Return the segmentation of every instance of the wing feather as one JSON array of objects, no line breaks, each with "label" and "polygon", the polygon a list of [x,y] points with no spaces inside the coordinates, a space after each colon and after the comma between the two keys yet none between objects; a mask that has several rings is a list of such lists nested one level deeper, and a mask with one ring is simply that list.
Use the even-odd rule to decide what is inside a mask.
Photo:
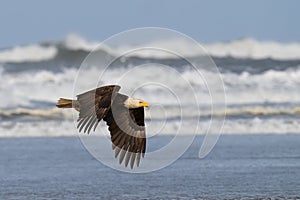
[{"label": "wing feather", "polygon": [[109,126],[109,130],[111,135],[111,139],[113,144],[115,152],[115,157],[119,157],[119,161],[120,165],[125,159],[124,165],[125,164],[126,168],[130,162],[130,168],[133,168],[135,162],[137,167],[139,166],[141,154],[144,155],[146,146],[145,147],[146,142],[146,138],[144,122],[144,107],[133,109],[128,109],[125,107],[118,107],[114,109],[112,105],[112,108],[108,111],[106,115],[103,119],[107,124]]},{"label": "wing feather", "polygon": [[95,130],[98,124],[105,116],[110,107],[115,96],[120,89],[120,86],[116,85],[108,85],[110,86],[105,86],[94,89],[84,93],[77,96],[77,100],[80,106],[80,111],[79,115],[77,128],[79,129],[79,132],[83,131],[89,133],[94,126],[94,130]]}]

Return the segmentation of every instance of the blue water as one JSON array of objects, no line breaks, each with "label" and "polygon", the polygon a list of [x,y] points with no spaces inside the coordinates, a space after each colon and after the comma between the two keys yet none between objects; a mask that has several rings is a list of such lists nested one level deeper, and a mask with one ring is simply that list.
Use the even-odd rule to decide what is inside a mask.
[{"label": "blue water", "polygon": [[[300,199],[300,100],[300,60],[298,48],[292,45],[278,44],[278,49],[270,54],[269,47],[263,42],[248,40],[237,41],[243,48],[233,54],[229,53],[237,47],[228,43],[222,43],[219,49],[210,53],[221,74],[213,72],[209,66],[203,65],[201,69],[202,77],[195,73],[185,59],[169,57],[137,56],[121,57],[113,62],[103,78],[95,84],[104,68],[103,63],[115,56],[117,49],[110,51],[99,49],[96,65],[91,65],[78,75],[78,70],[82,62],[90,52],[84,47],[89,46],[79,40],[80,48],[70,48],[67,41],[59,41],[52,43],[37,43],[34,52],[31,45],[21,47],[21,51],[14,51],[15,47],[0,50],[0,199],[162,199],[242,199],[247,198]],[[162,83],[179,97],[186,97],[191,84],[195,89],[193,95],[198,97],[197,105],[188,98],[179,103],[164,87],[142,87],[136,95],[151,104],[161,103],[164,112],[153,105],[146,112],[147,135],[158,135],[148,140],[148,151],[161,148],[172,139],[171,135],[177,132],[180,122],[184,122],[183,129],[179,133],[183,138],[186,133],[194,133],[196,124],[191,123],[200,119],[199,135],[204,134],[206,129],[210,124],[210,117],[222,121],[224,113],[222,109],[224,102],[218,76],[222,77],[226,98],[226,120],[222,130],[223,134],[212,152],[205,159],[199,160],[198,154],[203,136],[198,136],[195,142],[181,158],[171,165],[159,171],[145,174],[130,174],[110,169],[99,162],[88,153],[77,137],[64,137],[76,135],[73,114],[70,110],[64,110],[54,107],[59,97],[71,98],[82,92],[92,89],[96,86],[117,83],[122,86],[121,93],[129,95],[131,90],[148,82]],[[217,93],[214,108],[217,113],[211,113],[211,91]],[[188,57],[196,62],[202,62],[202,56],[190,54],[189,50]],[[173,76],[161,66],[167,66],[178,72]],[[212,84],[208,92],[203,80],[210,80]],[[153,127],[166,126],[158,134]],[[105,133],[107,126],[102,129],[98,126],[97,133]],[[218,133],[217,126],[212,126],[209,132]],[[170,41],[177,48],[190,49]],[[253,51],[249,42],[259,48]],[[76,46],[76,41],[71,40],[71,46]],[[126,74],[131,76],[120,79]],[[219,55],[227,49],[227,53]],[[199,114],[197,106],[202,110]],[[137,65],[139,70],[133,70]],[[177,108],[183,108],[183,113]]]},{"label": "blue water", "polygon": [[[79,139],[75,137],[63,138],[9,138],[0,140],[0,199],[236,199],[261,198],[284,199],[300,199],[300,135],[227,135],[221,137],[213,151],[206,158],[201,160],[197,157],[202,137],[197,137],[194,143],[182,157],[170,166],[159,171],[143,174],[134,174],[121,172],[108,168],[93,158],[84,148]],[[151,145],[159,145],[168,140],[170,136],[152,138]]]}]

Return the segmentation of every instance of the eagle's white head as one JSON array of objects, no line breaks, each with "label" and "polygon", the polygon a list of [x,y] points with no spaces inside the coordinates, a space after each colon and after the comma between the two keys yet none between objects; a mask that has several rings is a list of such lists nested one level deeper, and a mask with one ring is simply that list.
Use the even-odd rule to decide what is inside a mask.
[{"label": "eagle's white head", "polygon": [[146,102],[140,99],[135,98],[131,98],[129,97],[124,103],[124,105],[128,108],[134,108],[145,107],[149,107],[149,104]]}]

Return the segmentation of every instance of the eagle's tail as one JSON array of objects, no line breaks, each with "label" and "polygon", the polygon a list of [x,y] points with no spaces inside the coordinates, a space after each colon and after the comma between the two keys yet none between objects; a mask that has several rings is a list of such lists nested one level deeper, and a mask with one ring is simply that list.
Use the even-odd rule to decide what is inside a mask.
[{"label": "eagle's tail", "polygon": [[56,106],[59,108],[74,108],[79,111],[79,105],[78,101],[69,99],[62,98],[61,97],[58,101]]}]

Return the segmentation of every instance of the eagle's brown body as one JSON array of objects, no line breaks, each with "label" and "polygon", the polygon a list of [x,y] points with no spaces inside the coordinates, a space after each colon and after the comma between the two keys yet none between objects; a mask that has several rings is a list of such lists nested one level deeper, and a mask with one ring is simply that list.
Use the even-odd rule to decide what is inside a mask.
[{"label": "eagle's brown body", "polygon": [[[99,122],[103,119],[106,123],[110,132],[114,151],[115,149],[115,157],[119,156],[119,161],[121,164],[125,157],[125,166],[128,166],[129,160],[132,169],[136,160],[136,166],[139,166],[140,160],[140,156],[144,157],[146,146],[146,137],[144,119],[144,107],[149,105],[145,102],[138,100],[140,105],[133,106],[134,108],[127,106],[129,98],[128,96],[118,93],[120,86],[115,85],[111,85],[98,88],[84,93],[77,96],[77,100],[71,100],[62,98],[58,100],[57,108],[73,108],[79,111],[79,115],[77,128],[81,131],[89,133],[91,129],[95,130]],[[136,99],[132,100],[135,104]]]}]

